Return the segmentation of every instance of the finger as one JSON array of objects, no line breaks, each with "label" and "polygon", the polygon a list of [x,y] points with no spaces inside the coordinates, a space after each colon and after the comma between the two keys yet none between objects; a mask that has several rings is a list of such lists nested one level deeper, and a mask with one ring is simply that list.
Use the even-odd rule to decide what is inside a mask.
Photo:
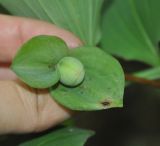
[{"label": "finger", "polygon": [[8,67],[10,67],[10,63],[0,63],[0,80],[15,80],[17,77],[15,73]]},{"label": "finger", "polygon": [[10,69],[7,67],[1,67],[0,70],[0,80],[13,80],[17,79],[17,77],[15,73]]},{"label": "finger", "polygon": [[[35,132],[44,130],[62,121],[70,116],[70,115],[69,111],[68,111],[62,107],[53,100],[51,98],[47,91],[43,90],[39,91],[37,91],[34,89],[30,88],[22,83],[13,81],[0,81],[0,132],[1,134],[8,133],[20,133]],[[39,94],[35,94],[36,91]]]},{"label": "finger", "polygon": [[77,38],[71,33],[52,24],[50,24],[46,22],[24,18],[17,17],[4,15],[0,15],[0,58],[0,62],[6,62],[11,61],[15,54],[17,50],[20,46],[22,44],[33,36],[42,34],[55,35],[61,38],[72,48],[79,46],[81,43],[79,39]]}]

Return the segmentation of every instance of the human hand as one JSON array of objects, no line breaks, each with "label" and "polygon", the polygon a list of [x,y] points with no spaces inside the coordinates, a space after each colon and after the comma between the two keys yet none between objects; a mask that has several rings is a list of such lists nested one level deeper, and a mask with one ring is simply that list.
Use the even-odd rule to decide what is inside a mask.
[{"label": "human hand", "polygon": [[0,15],[0,134],[13,133],[19,133],[36,132],[41,131],[53,126],[62,121],[70,116],[70,111],[61,106],[54,101],[50,96],[47,90],[37,90],[29,87],[17,79],[16,75],[8,68],[13,58],[16,53],[18,48],[27,40],[36,35],[45,34],[51,35],[55,35],[61,38],[72,48],[76,47],[81,44],[80,40],[78,39],[69,32],[59,28],[51,24],[41,21],[24,18],[2,15]]}]

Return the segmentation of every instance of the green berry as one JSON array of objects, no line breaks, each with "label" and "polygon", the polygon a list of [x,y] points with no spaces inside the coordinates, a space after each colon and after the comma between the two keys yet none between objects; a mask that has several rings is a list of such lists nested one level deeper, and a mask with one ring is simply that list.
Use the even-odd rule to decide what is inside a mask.
[{"label": "green berry", "polygon": [[65,57],[61,59],[57,65],[57,69],[60,75],[60,82],[64,84],[64,85],[71,86],[75,86],[79,84],[83,81],[85,75],[85,71],[82,63],[77,59],[73,57]]}]

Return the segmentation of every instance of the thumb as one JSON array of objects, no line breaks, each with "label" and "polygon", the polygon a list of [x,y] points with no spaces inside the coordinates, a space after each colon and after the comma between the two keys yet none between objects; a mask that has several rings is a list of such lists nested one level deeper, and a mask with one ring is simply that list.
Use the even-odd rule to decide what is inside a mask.
[{"label": "thumb", "polygon": [[38,90],[40,91],[31,88],[20,82],[14,81],[0,81],[0,134],[13,133],[21,133],[36,132],[41,131],[53,126],[62,121],[70,116],[70,111],[62,107],[53,100],[52,99],[46,90]]}]

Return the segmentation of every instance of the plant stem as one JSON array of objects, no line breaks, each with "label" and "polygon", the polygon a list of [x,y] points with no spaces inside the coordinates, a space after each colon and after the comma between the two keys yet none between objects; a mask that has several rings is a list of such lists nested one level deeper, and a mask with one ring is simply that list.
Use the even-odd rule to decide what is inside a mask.
[{"label": "plant stem", "polygon": [[125,74],[125,79],[128,81],[137,83],[145,85],[149,85],[153,87],[160,88],[160,81],[150,80],[145,78],[139,77],[137,77],[133,75],[129,74]]}]

